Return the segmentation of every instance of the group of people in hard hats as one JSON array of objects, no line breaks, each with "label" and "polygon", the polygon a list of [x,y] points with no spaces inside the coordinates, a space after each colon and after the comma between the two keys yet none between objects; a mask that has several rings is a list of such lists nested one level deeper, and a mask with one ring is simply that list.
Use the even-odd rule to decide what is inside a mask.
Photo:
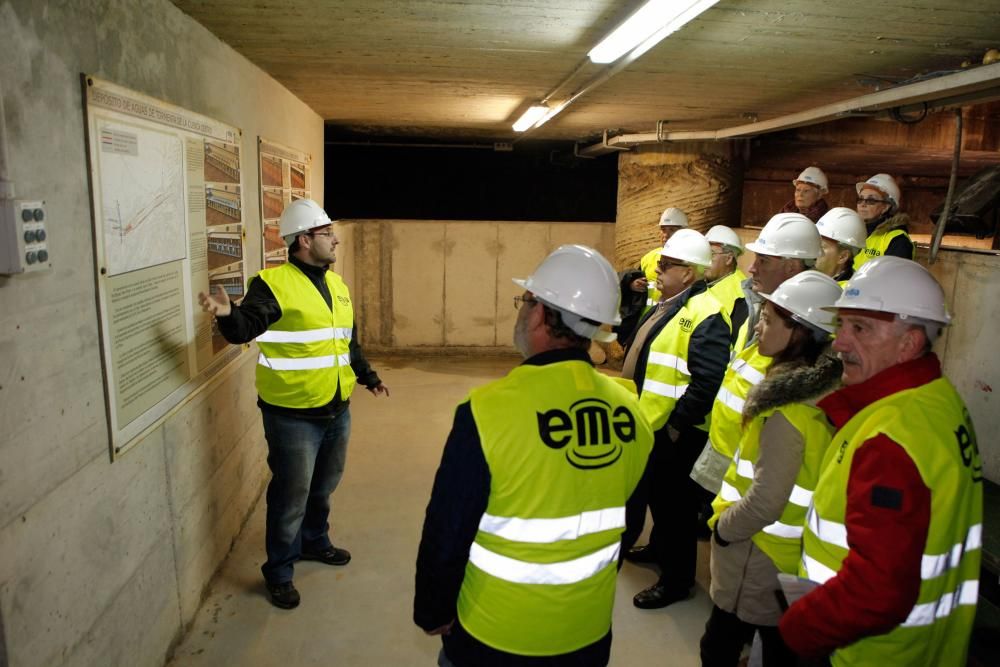
[{"label": "group of people in hard hats", "polygon": [[[417,559],[413,620],[429,634],[442,637],[439,667],[606,665],[610,659],[612,610],[621,558],[658,565],[658,579],[633,597],[639,609],[663,608],[691,597],[700,525],[711,528],[711,610],[700,645],[702,665],[736,665],[747,644],[757,636],[763,665],[964,665],[977,602],[982,535],[982,467],[970,416],[931,348],[950,319],[941,285],[912,257],[912,244],[896,224],[900,192],[888,176],[878,175],[858,185],[859,213],[834,207],[814,221],[800,211],[776,213],[746,248],[733,230],[719,225],[701,235],[675,207],[660,217],[661,244],[643,260],[653,273],[621,278],[597,251],[577,244],[559,247],[518,285],[513,343],[525,360],[505,377],[473,390],[456,409],[426,512]],[[301,603],[293,578],[295,562],[304,558],[344,567],[352,555],[329,539],[329,498],[341,478],[350,426],[349,399],[358,383],[377,396],[390,393],[360,351],[349,290],[332,268],[338,240],[330,219],[317,203],[302,199],[286,207],[280,223],[290,262],[258,273],[238,305],[223,292],[199,294],[200,303],[230,342],[256,341],[260,349],[256,380],[272,477],[267,492],[265,583],[272,605],[289,610]],[[620,324],[621,284],[645,302],[629,337],[620,378],[596,370],[587,351],[594,340],[609,342]],[[795,181],[824,191],[826,178],[815,168]],[[635,546],[649,507],[654,521],[648,544]],[[736,264],[744,249],[755,253],[746,277]],[[818,200],[798,197],[805,211],[818,211]]]},{"label": "group of people in hard hats", "polygon": [[[505,378],[474,391],[458,408],[432,492],[418,556],[414,620],[429,633],[443,636],[439,665],[606,665],[610,657],[612,607],[620,558],[657,565],[658,579],[632,599],[642,609],[667,607],[692,596],[699,527],[711,530],[711,610],[700,645],[702,665],[736,665],[752,641],[763,665],[964,665],[976,606],[982,531],[982,471],[973,426],[961,398],[945,376],[931,346],[951,320],[940,284],[913,257],[895,181],[883,173],[857,184],[858,210],[825,206],[826,176],[813,166],[795,179],[795,209],[774,215],[749,245],[726,225],[696,232],[682,210],[668,207],[659,220],[660,244],[642,258],[640,268],[617,276],[596,250],[563,245],[522,282],[514,341],[526,360]],[[626,350],[620,379],[596,372],[585,353],[592,340],[608,340],[603,325],[615,325]],[[648,544],[635,546],[649,507],[653,522]],[[746,276],[737,265],[742,252],[755,253]]]}]

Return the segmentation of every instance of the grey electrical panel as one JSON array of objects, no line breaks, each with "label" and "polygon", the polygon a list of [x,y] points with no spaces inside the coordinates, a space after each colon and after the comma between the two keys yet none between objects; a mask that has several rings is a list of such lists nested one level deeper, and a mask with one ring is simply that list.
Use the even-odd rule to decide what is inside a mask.
[{"label": "grey electrical panel", "polygon": [[0,255],[0,273],[9,275],[51,269],[51,259],[49,254],[47,213],[44,201],[7,200],[0,202],[0,235],[3,245]]}]

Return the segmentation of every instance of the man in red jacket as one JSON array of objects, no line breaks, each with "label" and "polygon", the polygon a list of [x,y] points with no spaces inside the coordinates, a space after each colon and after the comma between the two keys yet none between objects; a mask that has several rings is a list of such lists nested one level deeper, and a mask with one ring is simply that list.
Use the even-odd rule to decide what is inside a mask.
[{"label": "man in red jacket", "polygon": [[940,286],[924,268],[910,260],[885,255],[869,262],[850,280],[835,307],[840,322],[834,347],[843,362],[844,388],[818,403],[837,429],[825,458],[804,529],[801,574],[821,584],[790,607],[779,624],[780,633],[791,650],[808,659],[829,656],[832,665],[964,665],[977,601],[982,525],[982,467],[968,410],[947,378],[930,346],[949,320]]}]

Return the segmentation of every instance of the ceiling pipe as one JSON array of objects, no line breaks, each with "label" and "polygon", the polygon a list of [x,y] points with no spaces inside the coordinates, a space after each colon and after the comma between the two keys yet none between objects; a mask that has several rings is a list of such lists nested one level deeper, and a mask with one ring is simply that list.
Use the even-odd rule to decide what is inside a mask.
[{"label": "ceiling pipe", "polygon": [[896,107],[933,102],[937,106],[967,104],[991,99],[1000,99],[1000,62],[868,94],[764,121],[749,123],[718,130],[662,132],[662,122],[658,122],[657,131],[620,135],[578,150],[581,156],[597,156],[623,147],[629,148],[635,145],[681,141],[711,141],[746,137],[825,122],[859,114],[875,113]]},{"label": "ceiling pipe", "polygon": [[956,184],[961,152],[963,128],[963,118],[961,109],[955,109],[955,115],[956,125],[953,157],[948,189],[942,212],[938,217],[937,224],[933,234],[930,252],[929,263],[933,264],[936,260],[946,228],[952,214],[952,205]]}]

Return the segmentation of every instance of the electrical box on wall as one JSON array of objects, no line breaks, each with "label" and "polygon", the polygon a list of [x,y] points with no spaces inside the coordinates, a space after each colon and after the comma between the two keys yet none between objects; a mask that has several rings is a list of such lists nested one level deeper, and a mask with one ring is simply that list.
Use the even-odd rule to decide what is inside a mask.
[{"label": "electrical box on wall", "polygon": [[3,245],[0,255],[0,273],[9,275],[51,269],[48,242],[46,206],[44,201],[7,200],[0,202],[0,235]]}]

